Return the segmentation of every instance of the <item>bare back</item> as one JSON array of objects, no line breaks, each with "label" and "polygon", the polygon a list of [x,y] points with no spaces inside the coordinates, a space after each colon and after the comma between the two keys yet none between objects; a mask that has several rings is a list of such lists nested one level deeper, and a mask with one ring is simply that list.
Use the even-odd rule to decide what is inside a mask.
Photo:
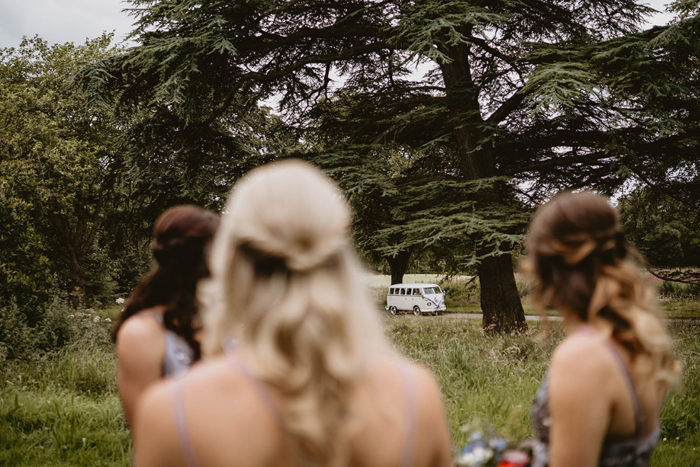
[{"label": "bare back", "polygon": [[[270,389],[261,389],[247,376],[233,367],[229,358],[222,358],[194,370],[182,381],[158,386],[146,396],[141,408],[144,421],[137,426],[136,435],[140,448],[136,455],[137,465],[188,465],[185,460],[188,450],[192,451],[196,465],[294,466],[298,464],[276,410],[284,401]],[[352,420],[346,427],[349,432],[350,465],[367,467],[392,465],[435,466],[451,466],[451,448],[439,391],[432,376],[422,368],[397,360],[386,360],[375,364],[355,386],[351,403]],[[178,432],[177,410],[172,410],[178,403],[180,389],[183,403],[185,433]],[[183,435],[190,441],[191,447],[183,447]],[[266,400],[265,390],[272,400]]]},{"label": "bare back", "polygon": [[[548,375],[538,392],[533,410],[533,420],[538,438],[549,445],[549,465],[555,467],[561,465],[639,465],[644,465],[653,450],[659,435],[658,419],[666,389],[665,385],[659,385],[647,378],[634,378],[629,371],[630,363],[630,353],[616,342],[603,336],[589,326],[584,326],[564,341],[555,352]],[[538,459],[533,465],[545,464],[545,459]]]}]

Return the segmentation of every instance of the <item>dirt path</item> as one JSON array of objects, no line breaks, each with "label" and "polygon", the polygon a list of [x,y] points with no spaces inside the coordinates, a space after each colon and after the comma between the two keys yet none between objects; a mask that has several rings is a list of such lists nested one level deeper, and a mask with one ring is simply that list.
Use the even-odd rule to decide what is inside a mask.
[{"label": "dirt path", "polygon": [[[478,313],[447,313],[439,316],[439,318],[459,318],[478,319],[482,319],[482,314]],[[525,315],[526,321],[541,321],[542,317],[535,315]],[[561,321],[563,317],[557,316],[549,316],[548,319],[552,321]]]},{"label": "dirt path", "polygon": [[[430,315],[423,316],[422,319],[432,318],[435,319],[451,318],[474,319],[482,319],[482,314],[478,313],[445,313],[437,317]],[[695,322],[700,321],[700,318],[671,318],[666,320],[669,322]],[[542,321],[542,317],[537,315],[525,315],[526,321]],[[547,318],[552,321],[562,321],[562,316],[548,316]],[[406,315],[413,316],[407,313]]]}]

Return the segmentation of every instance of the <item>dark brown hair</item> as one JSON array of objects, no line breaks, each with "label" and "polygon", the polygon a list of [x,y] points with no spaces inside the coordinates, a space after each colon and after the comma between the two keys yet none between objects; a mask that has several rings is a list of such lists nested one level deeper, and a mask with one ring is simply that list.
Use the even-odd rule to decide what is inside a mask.
[{"label": "dark brown hair", "polygon": [[157,262],[156,268],[143,278],[135,288],[126,306],[114,326],[111,336],[115,339],[120,327],[128,318],[141,311],[156,306],[165,306],[164,326],[183,337],[194,351],[195,359],[200,359],[200,345],[194,338],[193,319],[197,315],[196,288],[198,280],[210,276],[205,257],[207,248],[219,225],[219,217],[211,212],[196,206],[184,205],[168,209],[156,221],[153,240],[151,246],[153,255]]},{"label": "dark brown hair", "polygon": [[575,313],[582,321],[596,324],[609,332],[610,336],[630,351],[635,369],[651,373],[656,378],[671,383],[677,379],[680,367],[671,354],[670,342],[663,323],[657,316],[653,291],[643,282],[637,267],[629,259],[633,256],[641,259],[625,240],[617,213],[604,197],[591,192],[561,194],[538,210],[532,221],[527,242],[528,257],[524,262],[524,269],[534,274],[538,282],[533,292],[533,303],[541,311],[548,307],[554,307]]}]

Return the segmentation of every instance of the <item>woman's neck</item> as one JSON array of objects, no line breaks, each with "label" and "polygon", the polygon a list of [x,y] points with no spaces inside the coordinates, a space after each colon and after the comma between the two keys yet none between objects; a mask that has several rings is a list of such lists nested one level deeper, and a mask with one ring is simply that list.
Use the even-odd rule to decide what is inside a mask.
[{"label": "woman's neck", "polygon": [[564,309],[562,309],[560,313],[563,319],[563,326],[566,333],[569,336],[576,332],[580,329],[587,326],[591,326],[591,324],[587,322],[582,320],[575,312]]}]

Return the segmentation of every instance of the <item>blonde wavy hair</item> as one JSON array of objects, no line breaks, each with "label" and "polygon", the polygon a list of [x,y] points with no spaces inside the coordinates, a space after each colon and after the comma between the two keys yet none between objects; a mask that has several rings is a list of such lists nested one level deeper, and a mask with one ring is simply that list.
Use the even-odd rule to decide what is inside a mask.
[{"label": "blonde wavy hair", "polygon": [[199,291],[207,310],[202,314],[205,326],[204,349],[206,355],[221,354],[225,340],[234,335],[238,343],[236,353],[254,375],[274,388],[282,397],[282,409],[285,428],[291,437],[295,453],[305,465],[345,465],[348,459],[347,444],[350,394],[354,384],[371,359],[392,352],[384,337],[379,316],[367,292],[363,271],[356,258],[349,236],[351,214],[342,193],[331,180],[311,165],[297,160],[285,160],[254,169],[234,187],[212,248],[210,262],[212,277]]},{"label": "blonde wavy hair", "polygon": [[529,237],[526,243],[528,254],[522,268],[536,277],[537,283],[533,292],[533,302],[540,312],[550,307],[565,309],[576,314],[581,320],[595,325],[626,348],[632,356],[632,371],[646,380],[659,381],[672,386],[678,382],[681,365],[673,358],[670,339],[660,316],[653,290],[644,283],[632,259],[640,257],[625,241],[617,213],[602,196],[590,192],[561,194],[538,210],[531,223]]}]

